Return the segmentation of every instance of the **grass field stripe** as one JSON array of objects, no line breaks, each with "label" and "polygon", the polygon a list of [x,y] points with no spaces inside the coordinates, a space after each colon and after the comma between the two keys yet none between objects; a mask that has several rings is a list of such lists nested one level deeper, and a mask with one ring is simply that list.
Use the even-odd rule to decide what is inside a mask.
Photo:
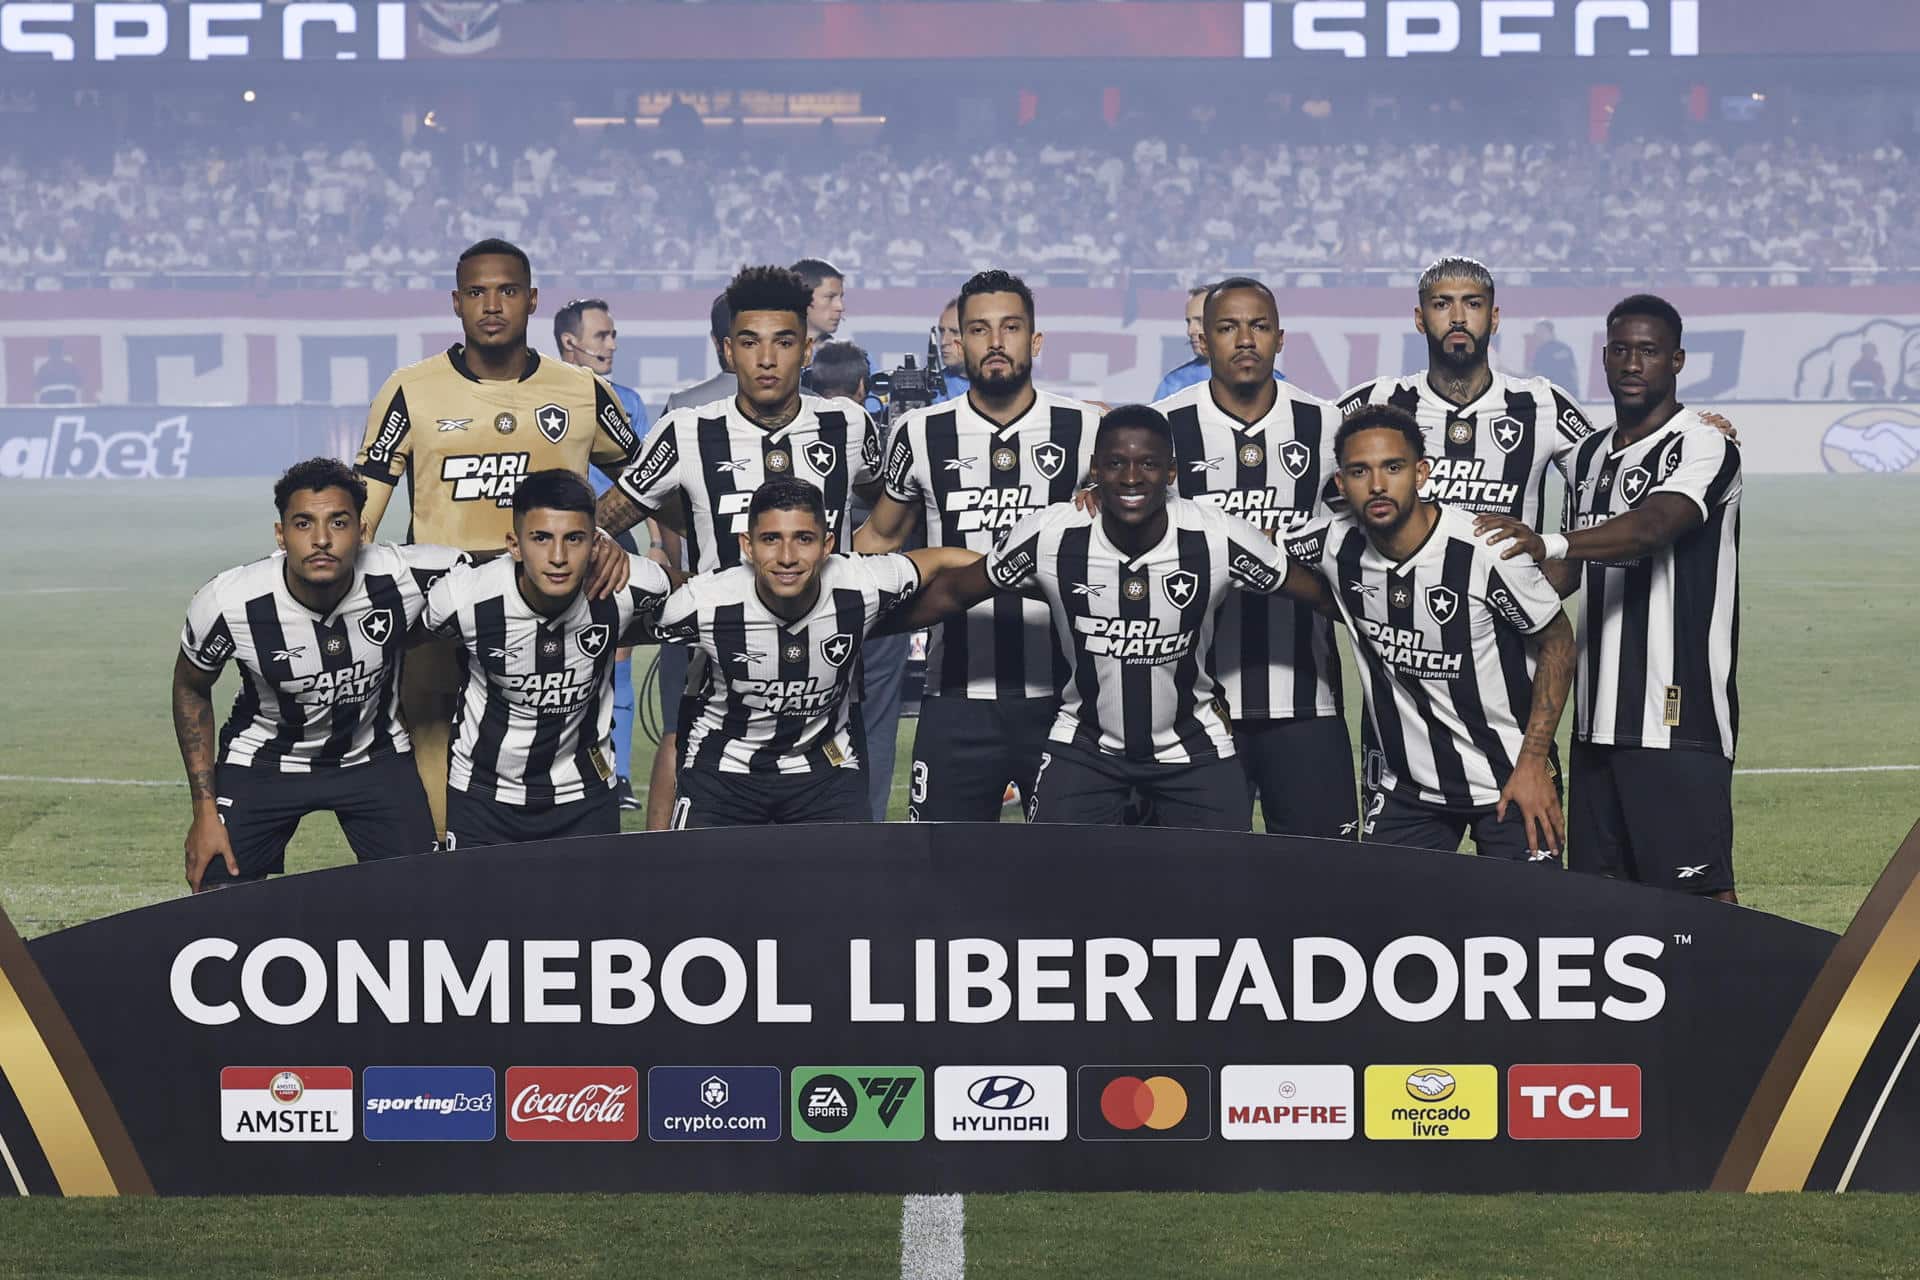
[{"label": "grass field stripe", "polygon": [[27,1199],[30,1194],[11,1151],[4,1139],[4,1135],[0,1135],[0,1159],[3,1159],[19,1196]]},{"label": "grass field stripe", "polygon": [[903,1200],[901,1231],[901,1280],[963,1280],[965,1273],[964,1205],[963,1196],[955,1194],[934,1196],[908,1195]]},{"label": "grass field stripe", "polygon": [[1878,1120],[1895,1084],[1902,1074],[1916,1043],[1920,1041],[1920,1022],[1917,1022],[1914,1030],[1888,1078],[1864,1124],[1861,1134],[1835,1187],[1835,1192],[1846,1192],[1855,1169],[1877,1124]]},{"label": "grass field stripe", "polygon": [[37,783],[88,786],[127,786],[153,788],[185,787],[185,780],[152,780],[85,777],[70,777],[0,774],[0,783]]}]

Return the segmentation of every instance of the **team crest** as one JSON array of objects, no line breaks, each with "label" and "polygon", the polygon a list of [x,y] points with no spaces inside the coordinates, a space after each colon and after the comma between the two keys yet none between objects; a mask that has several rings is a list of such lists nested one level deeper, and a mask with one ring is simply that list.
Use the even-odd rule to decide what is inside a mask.
[{"label": "team crest", "polygon": [[494,420],[494,427],[497,432],[504,435],[513,433],[516,429],[518,424],[514,414],[510,412],[501,412]]},{"label": "team crest", "polygon": [[584,628],[577,633],[577,640],[580,651],[590,658],[597,658],[608,646],[611,639],[611,627],[605,623],[597,623]]},{"label": "team crest", "polygon": [[1147,594],[1147,581],[1143,578],[1135,577],[1124,580],[1121,592],[1128,601],[1138,601],[1144,599]]},{"label": "team crest", "polygon": [[1045,441],[1034,445],[1030,451],[1030,456],[1034,466],[1048,481],[1057,478],[1065,468],[1067,461],[1067,453],[1063,446],[1053,441]]},{"label": "team crest", "polygon": [[838,464],[840,452],[831,444],[820,439],[806,445],[803,451],[803,456],[811,469],[818,475],[824,478],[832,475]]},{"label": "team crest", "polygon": [[768,472],[785,473],[790,469],[791,462],[789,454],[783,450],[776,449],[768,452],[765,456],[764,463]]},{"label": "team crest", "polygon": [[1427,588],[1425,597],[1428,610],[1435,621],[1444,624],[1453,618],[1459,606],[1459,595],[1450,588],[1441,585]]},{"label": "team crest", "polygon": [[1652,478],[1646,467],[1637,465],[1619,473],[1619,490],[1629,504],[1637,503],[1651,485]]},{"label": "team crest", "polygon": [[348,646],[345,638],[337,635],[329,635],[323,642],[323,651],[328,655],[337,656],[346,652]]},{"label": "team crest", "polygon": [[569,424],[569,414],[567,409],[557,404],[550,403],[540,407],[535,413],[535,421],[542,435],[551,443],[558,444],[567,432]]},{"label": "team crest", "polygon": [[1292,441],[1281,447],[1278,456],[1282,468],[1295,480],[1303,478],[1307,472],[1312,460],[1311,454],[1305,445],[1297,441]]},{"label": "team crest", "polygon": [[852,634],[845,632],[838,632],[823,639],[820,643],[820,651],[822,656],[828,663],[836,668],[844,666],[854,652],[854,644]]},{"label": "team crest", "polygon": [[1000,447],[994,450],[991,457],[991,464],[994,470],[1001,471],[1009,471],[1015,468],[1018,460],[1016,452],[1012,448]]},{"label": "team crest", "polygon": [[384,646],[391,637],[394,630],[394,621],[391,609],[387,608],[369,609],[359,620],[359,628],[367,640],[376,645]]},{"label": "team crest", "polygon": [[1199,577],[1193,570],[1180,569],[1167,573],[1162,580],[1163,591],[1168,601],[1176,607],[1183,609],[1193,603],[1199,594]]},{"label": "team crest", "polygon": [[1265,453],[1263,449],[1258,443],[1250,442],[1241,445],[1238,450],[1238,461],[1242,467],[1253,468],[1261,465],[1265,459]]},{"label": "team crest", "polygon": [[1449,422],[1447,429],[1447,437],[1449,442],[1455,445],[1465,445],[1472,442],[1474,435],[1474,425],[1472,421],[1465,419],[1454,419]]},{"label": "team crest", "polygon": [[801,645],[797,643],[789,643],[783,650],[783,660],[788,663],[798,663],[804,656],[804,651]]},{"label": "team crest", "polygon": [[1493,442],[1503,453],[1510,454],[1519,446],[1524,437],[1523,424],[1515,417],[1503,414],[1492,420],[1489,429]]}]

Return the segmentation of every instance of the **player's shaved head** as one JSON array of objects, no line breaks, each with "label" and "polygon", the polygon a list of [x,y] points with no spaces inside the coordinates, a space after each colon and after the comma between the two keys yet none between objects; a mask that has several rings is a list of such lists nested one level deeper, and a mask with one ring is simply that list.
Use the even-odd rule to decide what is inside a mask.
[{"label": "player's shaved head", "polygon": [[1255,292],[1264,298],[1273,323],[1278,324],[1278,309],[1277,300],[1270,287],[1256,278],[1236,275],[1205,288],[1205,315],[1207,324],[1211,324],[1217,303],[1227,295],[1243,291]]},{"label": "player's shaved head", "polygon": [[531,284],[532,272],[529,256],[520,248],[506,239],[491,237],[476,242],[461,252],[456,265],[456,286],[460,281],[465,269],[472,260],[490,257],[503,257],[518,262],[522,283]]}]

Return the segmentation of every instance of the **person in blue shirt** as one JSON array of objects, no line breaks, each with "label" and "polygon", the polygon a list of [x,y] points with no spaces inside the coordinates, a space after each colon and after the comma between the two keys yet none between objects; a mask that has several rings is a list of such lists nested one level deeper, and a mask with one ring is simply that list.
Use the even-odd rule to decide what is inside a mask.
[{"label": "person in blue shirt", "polygon": [[[816,349],[834,339],[840,328],[846,312],[845,276],[830,262],[816,258],[803,258],[789,267],[812,291],[812,301],[807,315],[808,339]],[[861,400],[869,414],[879,421],[885,410],[878,397],[870,389]],[[816,395],[810,367],[803,374],[803,390]],[[878,372],[869,353],[867,385],[871,389],[874,374]]]},{"label": "person in blue shirt", "polygon": [[959,300],[957,296],[947,302],[938,322],[938,333],[946,394],[944,399],[951,400],[966,395],[970,385],[966,376],[959,324]]},{"label": "person in blue shirt", "polygon": [[[1203,329],[1203,315],[1206,296],[1213,286],[1209,284],[1201,284],[1190,289],[1186,307],[1186,332],[1194,357],[1166,372],[1157,387],[1152,400],[1157,403],[1181,389],[1211,379],[1210,359],[1207,354]],[[1284,375],[1276,368],[1274,372],[1275,381],[1285,382]]]},{"label": "person in blue shirt", "polygon": [[[596,297],[571,300],[554,315],[554,338],[559,357],[565,363],[582,366],[607,379],[630,416],[635,433],[643,438],[648,430],[648,416],[637,391],[612,379],[612,367],[618,344],[617,329],[607,301]],[[641,808],[630,787],[631,745],[634,717],[634,701],[629,648],[621,648],[616,654],[614,707],[612,729],[618,802],[622,811]],[[630,532],[622,533],[617,540],[630,553],[639,549]]]}]

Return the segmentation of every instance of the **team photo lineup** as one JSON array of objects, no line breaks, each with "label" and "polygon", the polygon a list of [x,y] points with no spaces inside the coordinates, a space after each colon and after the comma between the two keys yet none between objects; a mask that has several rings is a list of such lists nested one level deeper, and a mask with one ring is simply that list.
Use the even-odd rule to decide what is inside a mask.
[{"label": "team photo lineup", "polygon": [[[185,877],[194,891],[284,871],[286,844],[307,813],[332,812],[360,860],[615,832],[635,797],[633,652],[657,649],[661,739],[644,791],[649,829],[884,820],[896,768],[907,768],[910,821],[995,821],[1013,797],[1029,822],[1249,831],[1257,799],[1266,832],[1454,851],[1572,869],[1734,901],[1732,771],[1738,722],[1740,455],[1734,424],[1678,401],[1685,321],[1661,296],[1625,295],[1605,318],[1604,371],[1615,419],[1599,428],[1561,386],[1490,366],[1499,313],[1494,274],[1464,254],[1425,266],[1412,310],[1429,367],[1319,400],[1282,375],[1284,302],[1259,278],[1232,275],[1190,291],[1191,361],[1168,373],[1153,404],[1104,405],[1034,386],[1045,326],[1021,277],[991,268],[968,277],[933,328],[927,369],[885,379],[858,346],[833,339],[845,310],[845,275],[824,260],[742,268],[714,303],[710,335],[722,373],[676,395],[651,425],[636,393],[609,380],[618,327],[603,299],[570,300],[552,321],[557,358],[529,345],[539,286],[527,253],[495,237],[459,255],[452,298],[464,340],[387,378],[354,461],[311,458],[275,484],[277,554],[218,574],[190,602],[173,679],[174,721],[192,797]],[[926,684],[911,761],[894,759],[909,632],[925,631]],[[242,685],[216,741],[215,680],[232,659]],[[1364,708],[1355,745],[1345,715],[1356,685]],[[1571,700],[1571,759],[1554,743]]]}]

